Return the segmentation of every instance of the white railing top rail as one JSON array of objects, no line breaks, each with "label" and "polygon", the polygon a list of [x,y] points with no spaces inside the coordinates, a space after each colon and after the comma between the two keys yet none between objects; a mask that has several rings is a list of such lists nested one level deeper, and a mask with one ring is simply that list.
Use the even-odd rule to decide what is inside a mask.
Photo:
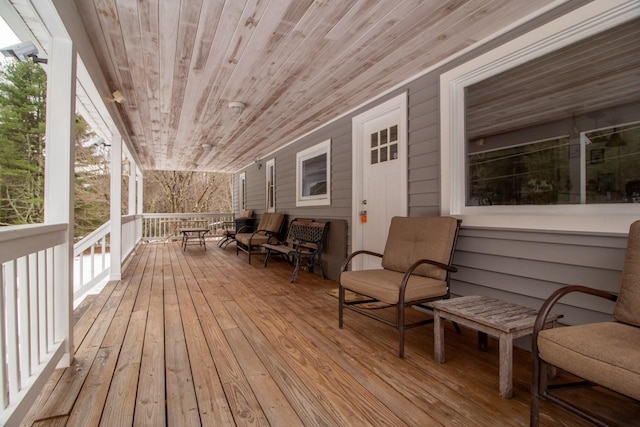
[{"label": "white railing top rail", "polygon": [[105,236],[110,233],[111,227],[111,222],[107,221],[102,225],[85,237],[79,241],[74,245],[74,256],[77,256],[82,253],[93,245],[101,240]]},{"label": "white railing top rail", "polygon": [[144,213],[142,218],[187,218],[208,217],[231,216],[234,214],[227,212],[216,213],[218,212],[207,212],[205,213]]},{"label": "white railing top rail", "polygon": [[0,228],[0,264],[33,253],[64,243],[67,224],[28,224],[30,225],[10,226]]},{"label": "white railing top rail", "polygon": [[122,218],[122,224],[125,224],[134,221],[143,217],[143,215],[139,214],[133,214],[131,215],[123,215]]}]

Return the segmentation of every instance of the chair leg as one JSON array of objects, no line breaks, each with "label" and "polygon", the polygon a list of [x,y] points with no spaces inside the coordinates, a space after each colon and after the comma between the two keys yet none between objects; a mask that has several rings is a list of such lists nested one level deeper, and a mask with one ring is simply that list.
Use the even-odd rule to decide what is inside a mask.
[{"label": "chair leg", "polygon": [[397,321],[399,332],[399,357],[402,358],[404,357],[404,338],[405,334],[404,313],[404,304],[399,301],[397,309]]},{"label": "chair leg", "polygon": [[318,254],[317,261],[319,265],[322,278],[324,281],[326,278],[326,276],[323,267],[322,263],[321,254]]},{"label": "chair leg", "polygon": [[538,427],[539,423],[540,397],[541,361],[539,357],[535,348],[534,349],[536,354],[532,354],[533,362],[533,375],[531,388],[530,427]]},{"label": "chair leg", "polygon": [[291,283],[295,283],[297,279],[300,267],[301,262],[301,258],[299,257],[294,257],[296,258],[296,262],[294,270],[290,281]]},{"label": "chair leg", "polygon": [[267,267],[269,258],[270,258],[271,250],[267,248],[266,253],[266,254],[263,266],[264,267],[266,268]]},{"label": "chair leg", "polygon": [[342,329],[343,327],[343,309],[345,298],[345,290],[346,289],[341,286],[339,286],[339,328]]}]

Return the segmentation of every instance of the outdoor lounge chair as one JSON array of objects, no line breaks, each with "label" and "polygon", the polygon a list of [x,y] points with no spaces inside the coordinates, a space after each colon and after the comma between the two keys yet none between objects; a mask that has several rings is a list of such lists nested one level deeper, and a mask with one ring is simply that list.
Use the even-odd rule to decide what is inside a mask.
[{"label": "outdoor lounge chair", "polygon": [[[584,409],[576,406],[551,391],[563,388],[597,384],[640,401],[640,221],[635,221],[630,228],[620,290],[618,294],[582,286],[566,286],[556,291],[545,301],[538,314],[532,337],[533,376],[530,425],[538,426],[540,413],[540,399],[547,399],[580,416],[597,425],[608,425],[605,421]],[[573,292],[581,292],[616,301],[612,321],[547,329],[543,330],[542,326],[555,303],[562,297]],[[553,366],[571,373],[585,380],[578,383],[547,385],[546,376],[549,366]]]},{"label": "outdoor lounge chair", "polygon": [[222,237],[218,243],[218,247],[225,248],[235,240],[236,231],[242,228],[246,229],[253,224],[253,210],[244,210],[235,216],[233,221],[216,224],[215,234]]},{"label": "outdoor lounge chair", "polygon": [[[406,307],[419,306],[430,301],[449,297],[449,287],[450,273],[457,270],[451,265],[461,221],[451,217],[394,217],[391,223],[383,255],[362,249],[348,256],[342,265],[339,282],[339,327],[343,328],[343,311],[347,308],[399,329],[399,356],[404,357],[404,330],[433,322],[431,318],[408,324],[404,323]],[[346,271],[353,257],[363,254],[382,257],[382,269],[355,271]],[[358,304],[380,301],[396,307],[395,322],[374,314],[373,310],[361,309]],[[363,301],[345,302],[345,289],[370,298]]]},{"label": "outdoor lounge chair", "polygon": [[267,243],[270,237],[280,235],[283,226],[285,217],[283,213],[263,213],[258,224],[254,232],[245,232],[245,228],[238,229],[235,236],[236,244],[236,255],[241,251],[248,253],[248,261],[250,265],[252,255],[257,250],[262,251],[262,244]]}]

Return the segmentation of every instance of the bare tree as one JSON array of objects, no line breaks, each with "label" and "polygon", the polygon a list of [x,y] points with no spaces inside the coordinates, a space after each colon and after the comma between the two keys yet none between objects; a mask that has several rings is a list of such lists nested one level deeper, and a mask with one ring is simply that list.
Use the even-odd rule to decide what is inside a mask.
[{"label": "bare tree", "polygon": [[165,212],[169,213],[206,212],[231,212],[232,206],[232,175],[220,173],[207,173],[188,171],[146,171],[144,177],[144,212],[155,213]]}]

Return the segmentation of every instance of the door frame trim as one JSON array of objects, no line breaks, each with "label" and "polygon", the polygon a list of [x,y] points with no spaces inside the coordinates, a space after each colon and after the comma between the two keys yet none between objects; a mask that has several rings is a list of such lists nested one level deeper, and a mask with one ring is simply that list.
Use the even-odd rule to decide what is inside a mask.
[{"label": "door frame trim", "polygon": [[[399,155],[401,180],[399,189],[401,198],[402,214],[406,216],[408,211],[408,107],[407,102],[408,96],[406,91],[352,118],[352,218],[351,222],[352,228],[351,245],[352,251],[363,249],[361,245],[363,233],[363,227],[360,221],[359,213],[363,190],[363,164],[364,158],[363,151],[359,143],[364,138],[364,123],[397,110],[400,114],[399,133]],[[357,269],[359,262],[351,268]]]}]

